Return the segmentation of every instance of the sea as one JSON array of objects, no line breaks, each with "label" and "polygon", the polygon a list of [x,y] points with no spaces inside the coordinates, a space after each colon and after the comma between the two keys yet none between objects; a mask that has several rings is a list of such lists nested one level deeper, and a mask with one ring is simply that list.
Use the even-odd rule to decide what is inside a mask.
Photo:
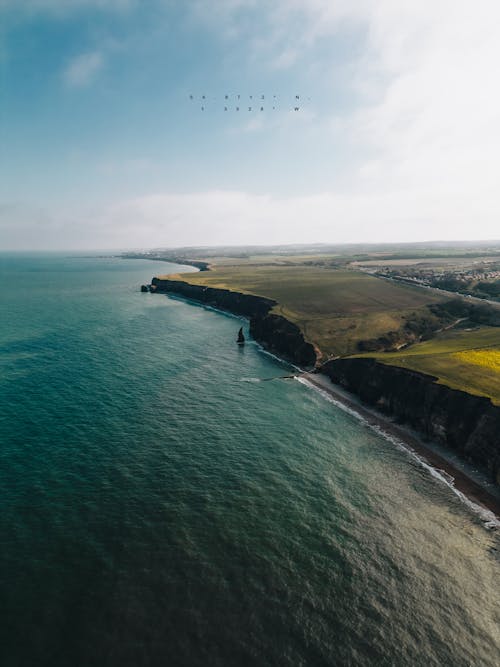
[{"label": "sea", "polygon": [[[297,370],[264,352],[249,336],[246,321],[174,297],[141,293],[139,287],[156,275],[180,270],[168,263],[75,253],[41,254],[3,253],[0,257],[0,659],[1,667],[312,666],[498,666],[500,662],[500,532],[465,504],[440,478],[395,443],[296,378]],[[235,345],[240,325],[248,335],[245,347]]]}]

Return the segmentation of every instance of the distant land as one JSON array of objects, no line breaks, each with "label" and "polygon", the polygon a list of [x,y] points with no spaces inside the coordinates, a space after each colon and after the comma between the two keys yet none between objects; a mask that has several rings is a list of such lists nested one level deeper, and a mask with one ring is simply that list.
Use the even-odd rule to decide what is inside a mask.
[{"label": "distant land", "polygon": [[476,242],[290,246],[223,248],[191,248],[156,250],[124,255],[194,265],[201,271],[158,276],[152,280],[151,291],[170,292],[248,317],[252,336],[268,350],[302,367],[312,367],[377,409],[417,430],[423,437],[442,444],[486,470],[491,479],[500,484],[500,290],[500,241]]}]

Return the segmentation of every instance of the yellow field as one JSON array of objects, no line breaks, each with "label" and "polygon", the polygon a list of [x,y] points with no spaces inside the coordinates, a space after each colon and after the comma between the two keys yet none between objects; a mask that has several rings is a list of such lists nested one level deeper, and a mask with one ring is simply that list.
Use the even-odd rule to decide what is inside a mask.
[{"label": "yellow field", "polygon": [[358,355],[359,356],[375,357],[380,362],[420,371],[437,377],[439,383],[477,395],[489,397],[496,404],[500,405],[500,327],[482,327],[472,331],[448,331],[431,340],[414,345],[398,352]]},{"label": "yellow field", "polygon": [[456,358],[461,362],[479,366],[485,369],[494,371],[500,374],[500,349],[481,349],[477,350],[462,351],[455,353],[452,356]]}]

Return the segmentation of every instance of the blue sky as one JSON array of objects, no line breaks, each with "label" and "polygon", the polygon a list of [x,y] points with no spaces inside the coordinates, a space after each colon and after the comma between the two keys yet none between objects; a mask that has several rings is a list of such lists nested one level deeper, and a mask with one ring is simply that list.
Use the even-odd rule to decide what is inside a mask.
[{"label": "blue sky", "polygon": [[[0,247],[34,249],[151,247],[226,243],[349,242],[498,237],[499,98],[494,74],[500,54],[494,27],[500,12],[493,0],[476,3],[442,0],[418,3],[401,0],[214,0],[177,2],[173,0],[0,0]],[[293,110],[297,93],[299,112]]]}]

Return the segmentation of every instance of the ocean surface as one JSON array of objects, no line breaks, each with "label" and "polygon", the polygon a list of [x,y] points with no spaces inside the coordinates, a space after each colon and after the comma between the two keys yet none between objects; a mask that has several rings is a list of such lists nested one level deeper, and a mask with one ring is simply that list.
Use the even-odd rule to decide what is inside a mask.
[{"label": "ocean surface", "polygon": [[500,664],[500,531],[491,530],[444,485],[405,452],[301,382],[283,378],[294,370],[261,351],[251,340],[241,349],[235,343],[239,319],[162,295],[140,294],[140,284],[175,267],[161,263],[79,255],[0,255],[0,666],[5,667],[64,667],[304,665],[491,666]]}]

